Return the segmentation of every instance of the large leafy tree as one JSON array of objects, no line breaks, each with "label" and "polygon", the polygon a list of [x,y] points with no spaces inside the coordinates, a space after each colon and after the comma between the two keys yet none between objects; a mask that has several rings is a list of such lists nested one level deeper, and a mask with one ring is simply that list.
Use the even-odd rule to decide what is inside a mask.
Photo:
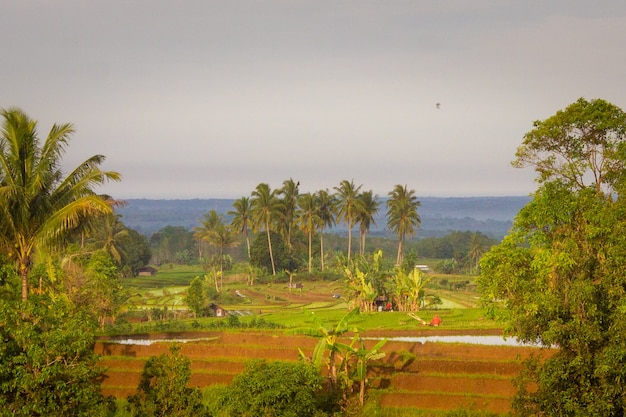
[{"label": "large leafy tree", "polygon": [[337,218],[343,221],[347,224],[348,232],[348,238],[347,259],[350,261],[352,249],[352,230],[355,224],[357,215],[361,209],[362,202],[359,198],[360,190],[362,186],[355,185],[354,181],[343,180],[337,188],[335,186],[337,203]]},{"label": "large leafy tree", "polygon": [[537,182],[542,183],[558,180],[571,189],[581,189],[591,185],[599,192],[610,193],[618,180],[622,179],[622,173],[626,166],[623,141],[626,131],[623,111],[615,105],[600,99],[588,101],[581,98],[574,103],[544,121],[535,121],[533,129],[524,136],[523,142],[516,152],[516,159],[512,162],[515,167],[534,167],[538,175]]},{"label": "large leafy tree", "polygon": [[581,99],[547,119],[535,123],[517,153],[516,166],[533,165],[538,173],[538,187],[531,202],[520,211],[510,234],[482,258],[480,284],[485,300],[492,307],[502,300],[508,308],[508,331],[522,340],[537,342],[554,348],[554,354],[543,360],[530,360],[519,384],[519,391],[513,406],[520,415],[581,416],[623,416],[626,410],[626,324],[623,318],[626,307],[626,273],[623,267],[626,261],[626,203],[624,199],[624,150],[626,135],[626,114],[606,101]]},{"label": "large leafy tree", "polygon": [[415,195],[415,190],[408,190],[407,185],[403,186],[399,184],[388,194],[389,198],[386,203],[388,211],[387,214],[387,227],[397,235],[398,239],[398,250],[397,254],[396,265],[401,265],[403,260],[403,244],[406,237],[415,235],[417,229],[421,224],[421,220],[417,210],[420,204]]},{"label": "large leafy tree", "polygon": [[148,241],[145,235],[143,235],[133,229],[127,229],[128,233],[126,235],[119,238],[119,244],[122,249],[122,274],[135,276],[138,270],[146,266],[150,262],[152,255]]},{"label": "large leafy tree", "polygon": [[253,241],[251,247],[251,258],[250,262],[253,267],[264,269],[268,272],[272,267],[272,259],[275,269],[281,271],[295,271],[299,266],[297,260],[289,255],[287,246],[281,234],[271,231],[271,238],[273,259],[269,257],[268,240],[263,234],[258,234]]},{"label": "large leafy tree", "polygon": [[283,204],[279,197],[277,190],[271,190],[270,186],[265,183],[260,183],[252,193],[251,200],[252,216],[253,224],[262,226],[266,234],[271,265],[273,275],[276,275],[276,269],[273,252],[271,237],[271,225],[277,218],[282,211]]},{"label": "large leafy tree", "polygon": [[26,301],[28,297],[28,277],[36,252],[41,249],[54,249],[62,245],[71,234],[92,217],[113,212],[112,202],[108,198],[95,194],[94,187],[110,180],[120,181],[120,175],[116,172],[100,170],[100,166],[105,158],[101,155],[94,155],[83,162],[66,176],[61,169],[61,160],[74,129],[71,124],[54,124],[43,142],[37,133],[37,123],[19,109],[0,110],[0,115],[3,119],[0,134],[0,244],[17,266],[22,282],[22,300]]}]

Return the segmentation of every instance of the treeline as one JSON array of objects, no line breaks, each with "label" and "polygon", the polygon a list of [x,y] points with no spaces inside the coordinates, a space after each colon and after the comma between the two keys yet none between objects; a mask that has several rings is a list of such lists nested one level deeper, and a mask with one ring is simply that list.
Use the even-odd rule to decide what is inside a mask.
[{"label": "treeline", "polygon": [[[452,232],[444,237],[416,239],[406,242],[406,257],[410,257],[417,262],[417,259],[435,259],[439,261],[429,266],[437,272],[448,273],[474,273],[478,258],[499,241],[479,232],[463,231],[465,232]],[[202,262],[200,254],[210,255],[212,249],[208,246],[203,249],[198,248],[205,243],[194,238],[194,231],[181,226],[168,226],[150,236],[149,241],[153,265],[174,264],[197,264]],[[299,268],[306,268],[306,248],[301,240],[296,237],[292,256],[290,256],[281,235],[274,232],[272,237],[275,260],[281,270],[286,269],[294,271]],[[272,268],[266,255],[268,249],[265,236],[257,233],[251,235],[251,258],[253,266]],[[348,237],[330,233],[324,235],[324,240],[327,264],[332,262],[338,256],[344,256]],[[247,257],[245,241],[241,237],[237,246],[225,248],[224,255],[227,266],[246,261]],[[366,245],[365,252],[370,254],[379,249],[388,254],[393,254],[396,249],[396,242],[390,239],[379,237],[371,237]],[[315,258],[313,267],[317,269],[321,267],[318,257],[320,253],[318,248],[319,238],[315,238],[313,254]]]}]

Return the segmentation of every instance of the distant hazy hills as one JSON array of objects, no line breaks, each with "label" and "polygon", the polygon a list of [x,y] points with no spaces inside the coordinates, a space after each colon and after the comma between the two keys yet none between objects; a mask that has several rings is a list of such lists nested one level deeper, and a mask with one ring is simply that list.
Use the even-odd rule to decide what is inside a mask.
[{"label": "distant hazy hills", "polygon": [[[427,237],[442,236],[452,231],[479,231],[496,239],[505,236],[512,225],[512,221],[521,208],[529,201],[529,197],[511,196],[509,197],[450,197],[446,198],[430,197],[419,197],[422,206],[418,210],[422,224],[417,237]],[[126,206],[116,210],[122,217],[122,221],[128,226],[148,236],[167,226],[181,226],[190,229],[198,225],[203,215],[211,210],[223,214],[227,221],[230,220],[226,213],[231,210],[234,199],[205,199],[171,200],[129,199]],[[381,200],[379,212],[370,231],[371,235],[383,236],[389,234],[386,228],[386,212],[385,203]],[[345,225],[339,225],[330,232],[343,233],[347,230]]]}]

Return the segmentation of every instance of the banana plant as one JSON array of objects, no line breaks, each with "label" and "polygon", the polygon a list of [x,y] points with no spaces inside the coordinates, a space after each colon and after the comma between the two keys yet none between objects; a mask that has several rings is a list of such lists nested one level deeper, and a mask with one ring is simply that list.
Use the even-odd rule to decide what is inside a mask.
[{"label": "banana plant", "polygon": [[[367,380],[368,363],[371,361],[383,358],[386,354],[380,350],[386,343],[388,339],[382,339],[370,349],[367,348],[362,338],[358,334],[354,336],[353,341],[350,346],[352,355],[356,360],[356,362],[351,370],[350,375],[351,379],[359,384],[359,402],[362,407],[364,403],[365,391]],[[358,342],[358,347],[354,347],[355,342]]]},{"label": "banana plant", "polygon": [[[358,307],[351,310],[341,318],[339,322],[333,326],[324,324],[320,318],[311,312],[311,316],[316,325],[314,329],[308,329],[297,333],[317,336],[321,336],[320,341],[316,344],[310,361],[319,368],[325,361],[328,371],[329,378],[333,387],[336,386],[338,379],[337,365],[338,357],[345,357],[345,353],[347,345],[340,342],[340,338],[346,333],[351,332],[358,334],[361,330],[358,326],[352,325],[351,322],[360,312]],[[299,349],[301,357],[306,359],[306,355]],[[326,351],[328,354],[328,358],[324,359]]]}]

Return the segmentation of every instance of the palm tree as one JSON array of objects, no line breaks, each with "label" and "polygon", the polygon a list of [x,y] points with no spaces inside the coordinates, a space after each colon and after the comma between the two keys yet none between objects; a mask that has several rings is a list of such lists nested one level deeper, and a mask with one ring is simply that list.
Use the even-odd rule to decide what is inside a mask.
[{"label": "palm tree", "polygon": [[299,180],[296,184],[292,178],[283,182],[283,187],[277,192],[284,197],[282,197],[282,227],[284,227],[283,234],[287,244],[290,255],[292,251],[292,232],[295,220],[295,214],[297,206],[299,193]]},{"label": "palm tree", "polygon": [[71,124],[53,125],[43,144],[37,134],[37,122],[18,109],[0,110],[3,121],[0,136],[0,237],[0,243],[15,262],[21,279],[21,299],[26,302],[28,295],[28,275],[32,266],[34,256],[39,250],[60,248],[71,234],[95,216],[113,213],[113,202],[109,197],[97,195],[93,188],[110,180],[118,181],[122,178],[118,172],[104,171],[99,168],[106,158],[101,155],[94,155],[83,162],[65,177],[61,167],[61,160],[74,130]]},{"label": "palm tree", "polygon": [[317,217],[318,221],[317,226],[319,230],[320,238],[320,249],[321,267],[322,273],[325,269],[324,260],[324,249],[323,236],[326,226],[330,228],[335,225],[335,221],[336,201],[335,196],[329,193],[328,190],[321,190],[316,193]]},{"label": "palm tree", "polygon": [[363,255],[365,251],[365,244],[366,236],[372,224],[375,224],[374,217],[377,214],[379,206],[378,196],[374,195],[371,190],[361,193],[358,197],[361,203],[355,218],[356,223],[359,224],[360,238],[360,254]]},{"label": "palm tree", "polygon": [[312,241],[316,226],[319,222],[315,195],[310,193],[306,193],[299,196],[298,201],[298,208],[296,217],[298,223],[308,238],[308,272],[312,273]]},{"label": "palm tree", "polygon": [[346,223],[348,228],[348,241],[347,260],[350,262],[352,242],[352,229],[354,225],[356,216],[360,209],[361,203],[358,197],[361,186],[360,184],[357,188],[353,181],[343,180],[338,187],[335,187],[337,200],[338,200],[338,218]]},{"label": "palm tree", "polygon": [[247,248],[248,259],[250,259],[250,244],[249,233],[251,212],[250,201],[248,197],[242,197],[233,203],[234,210],[228,211],[227,214],[232,215],[231,226],[236,229],[245,236]]},{"label": "palm tree", "polygon": [[221,217],[215,210],[212,210],[207,213],[205,213],[202,220],[200,226],[193,227],[194,235],[194,239],[199,242],[199,255],[201,259],[203,258],[202,253],[202,241],[210,245],[213,238],[214,233],[217,228],[223,221]]},{"label": "palm tree", "polygon": [[120,240],[129,235],[129,231],[125,225],[120,221],[121,215],[117,214],[118,215],[108,215],[99,217],[95,224],[92,228],[94,229],[94,239],[97,245],[98,245],[107,252],[118,265],[120,265],[124,256],[126,256],[123,249],[120,245]]},{"label": "palm tree", "polygon": [[251,206],[253,224],[258,225],[262,225],[267,235],[268,245],[273,275],[276,275],[276,271],[271,242],[271,226],[272,222],[282,210],[282,203],[276,194],[278,194],[276,190],[271,190],[268,184],[264,183],[260,183],[252,193]]},{"label": "palm tree", "polygon": [[224,248],[236,246],[239,243],[236,239],[236,235],[233,231],[230,226],[224,224],[223,217],[214,210],[211,210],[210,212],[204,215],[204,219],[201,226],[195,228],[194,238],[205,241],[218,249],[218,258],[220,269],[219,271],[221,280],[223,276],[224,269],[223,265],[224,255]]},{"label": "palm tree", "polygon": [[421,220],[418,214],[417,209],[420,205],[414,190],[408,190],[406,185],[404,186],[398,184],[394,188],[388,195],[389,197],[386,204],[388,210],[387,215],[387,227],[398,236],[398,249],[396,265],[401,265],[403,260],[403,242],[406,237],[415,235],[416,229],[421,225]]},{"label": "palm tree", "polygon": [[213,233],[210,243],[215,246],[218,247],[219,251],[218,256],[220,268],[220,288],[223,289],[224,261],[224,248],[228,248],[238,246],[239,242],[236,237],[236,234],[229,225],[225,225],[224,223],[220,223]]},{"label": "palm tree", "polygon": [[481,257],[487,250],[480,238],[480,236],[478,233],[474,233],[471,238],[469,251],[468,256],[472,262],[472,265],[477,274],[479,268],[479,262]]}]

